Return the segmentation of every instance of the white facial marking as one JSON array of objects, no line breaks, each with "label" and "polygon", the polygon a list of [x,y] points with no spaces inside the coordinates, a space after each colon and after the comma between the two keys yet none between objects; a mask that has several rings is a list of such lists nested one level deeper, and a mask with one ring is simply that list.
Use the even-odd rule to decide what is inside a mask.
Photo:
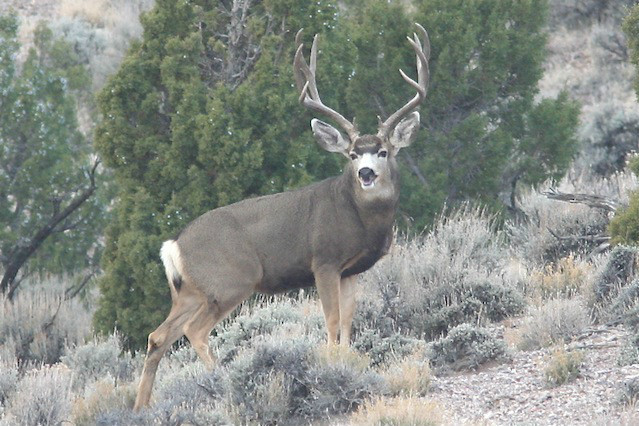
[{"label": "white facial marking", "polygon": [[[362,188],[366,190],[374,188],[377,179],[381,173],[382,167],[381,161],[385,161],[385,158],[380,158],[377,153],[369,153],[365,153],[358,159],[356,164],[357,168],[357,174]],[[375,174],[366,173],[362,176],[362,171],[366,172],[368,168]]]}]

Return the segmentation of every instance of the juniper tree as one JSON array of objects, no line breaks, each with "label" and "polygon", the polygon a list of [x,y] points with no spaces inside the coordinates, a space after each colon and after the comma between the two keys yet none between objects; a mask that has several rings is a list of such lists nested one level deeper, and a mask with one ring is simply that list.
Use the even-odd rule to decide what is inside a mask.
[{"label": "juniper tree", "polygon": [[91,166],[89,144],[78,128],[76,113],[76,97],[90,88],[88,75],[66,43],[55,39],[46,25],[40,24],[34,34],[34,44],[18,72],[17,55],[19,45],[17,36],[18,24],[16,16],[9,15],[0,17],[0,132],[0,263],[2,267],[1,292],[11,299],[24,277],[34,273],[72,273],[89,265],[99,248],[97,242],[102,226],[103,206],[96,194],[96,164]]}]

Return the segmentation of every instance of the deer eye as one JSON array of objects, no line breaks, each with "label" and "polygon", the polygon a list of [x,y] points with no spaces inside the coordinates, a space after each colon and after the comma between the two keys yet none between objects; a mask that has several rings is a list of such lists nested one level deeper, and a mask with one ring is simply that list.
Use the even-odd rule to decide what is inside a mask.
[{"label": "deer eye", "polygon": [[378,153],[378,157],[382,158],[386,158],[388,153],[387,151],[383,150]]},{"label": "deer eye", "polygon": [[353,161],[356,160],[358,158],[357,154],[353,153],[350,153],[349,155],[352,161],[353,159]]}]

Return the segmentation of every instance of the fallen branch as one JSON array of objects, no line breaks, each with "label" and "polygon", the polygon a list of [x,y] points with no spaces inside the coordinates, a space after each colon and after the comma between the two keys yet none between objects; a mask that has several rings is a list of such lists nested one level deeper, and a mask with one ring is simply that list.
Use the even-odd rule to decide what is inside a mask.
[{"label": "fallen branch", "polygon": [[559,191],[555,188],[551,188],[547,191],[542,192],[547,198],[576,204],[584,204],[589,206],[589,207],[602,209],[610,212],[614,212],[623,205],[613,200],[601,196],[588,194],[578,194],[564,193]]}]

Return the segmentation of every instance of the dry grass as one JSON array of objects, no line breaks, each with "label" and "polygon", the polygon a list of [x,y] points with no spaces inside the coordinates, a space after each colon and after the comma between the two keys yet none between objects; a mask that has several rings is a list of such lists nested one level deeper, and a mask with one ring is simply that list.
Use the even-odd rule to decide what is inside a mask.
[{"label": "dry grass", "polygon": [[410,356],[390,364],[381,373],[388,383],[390,391],[392,395],[410,396],[422,396],[426,394],[430,386],[432,378],[432,374],[430,364],[424,357],[420,350]]},{"label": "dry grass", "polygon": [[359,372],[363,372],[370,367],[371,361],[367,355],[356,351],[351,348],[340,345],[328,345],[322,344],[315,349],[315,359],[320,366],[326,366],[335,364],[339,364],[347,366]]},{"label": "dry grass", "polygon": [[530,275],[530,279],[532,284],[532,296],[534,300],[539,302],[553,298],[564,297],[570,298],[580,294],[588,293],[587,286],[589,282],[589,277],[593,272],[593,268],[590,263],[580,260],[571,254],[554,264],[550,264],[540,269],[533,270]]},{"label": "dry grass", "polygon": [[415,397],[399,397],[401,398],[383,399],[378,399],[366,404],[350,417],[350,425],[382,426],[432,426],[444,424],[444,415],[440,406],[435,402],[428,400]]},{"label": "dry grass", "polygon": [[583,353],[579,351],[568,351],[562,347],[553,352],[544,370],[544,376],[547,383],[551,386],[558,386],[573,380],[579,376],[584,357]]}]

